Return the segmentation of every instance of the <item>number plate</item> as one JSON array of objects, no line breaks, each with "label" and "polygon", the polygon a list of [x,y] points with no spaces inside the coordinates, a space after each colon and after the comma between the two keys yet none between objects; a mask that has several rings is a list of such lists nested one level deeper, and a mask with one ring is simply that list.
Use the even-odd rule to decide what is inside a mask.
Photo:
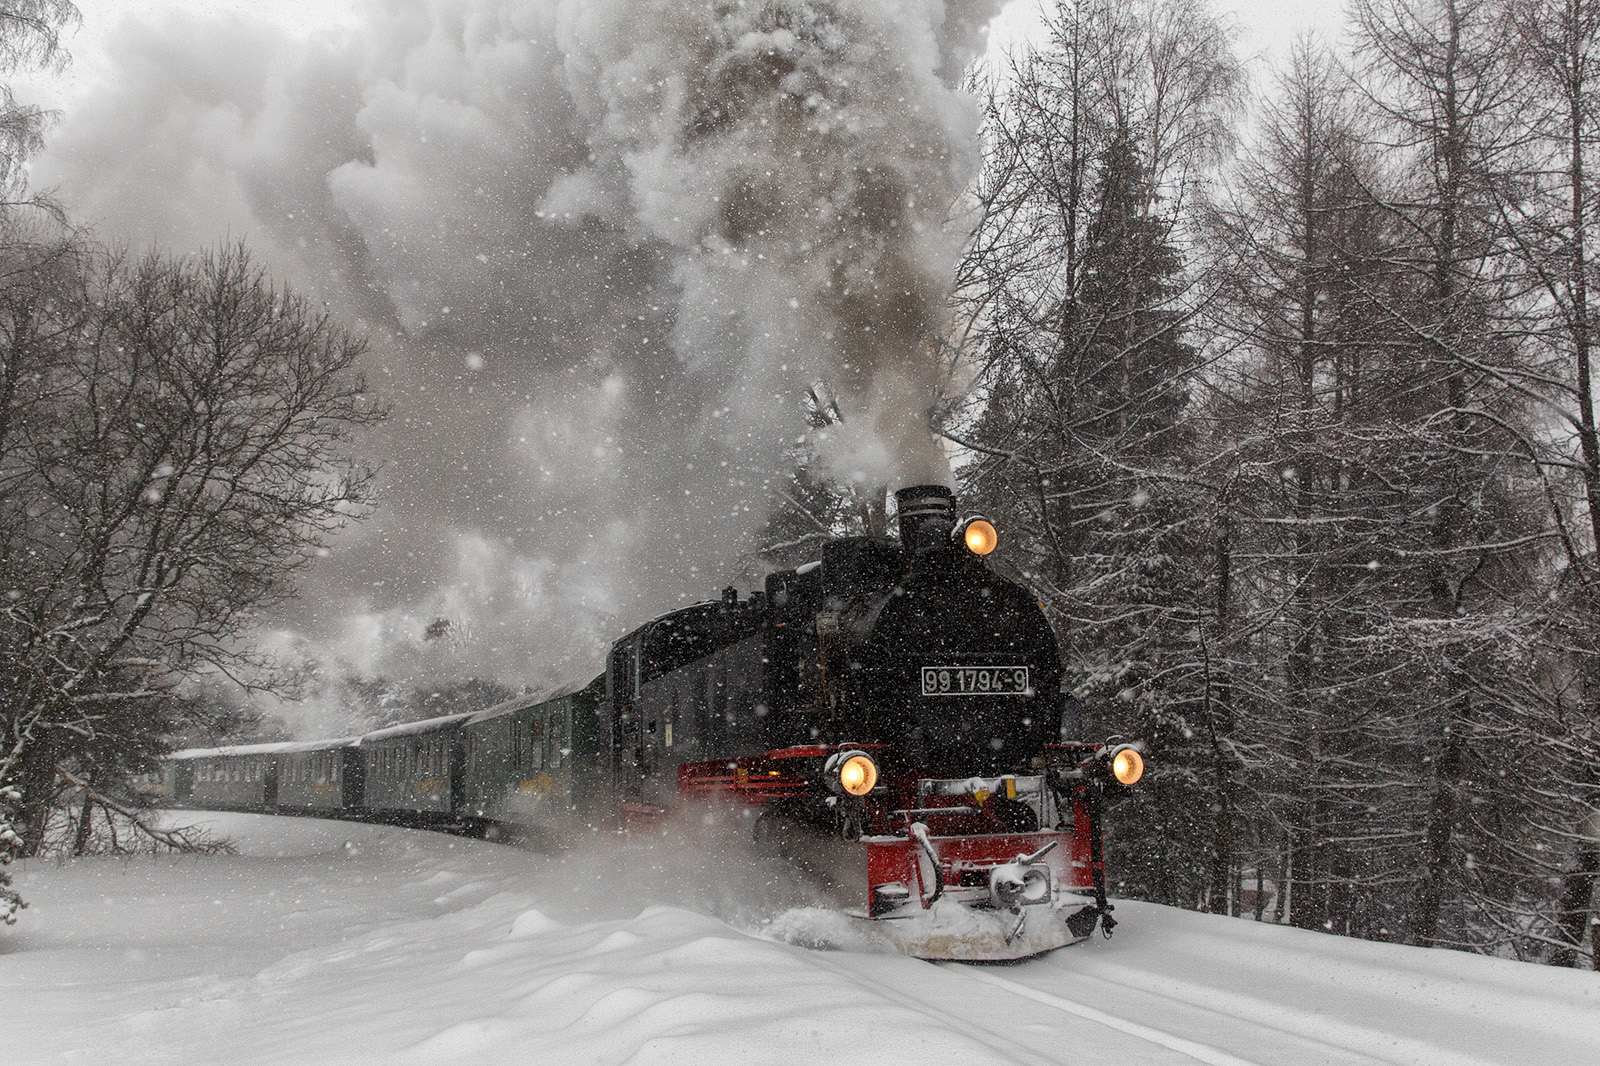
[{"label": "number plate", "polygon": [[1013,695],[1031,695],[1029,668],[1025,666],[989,666],[975,667],[953,666],[929,666],[922,669],[922,695],[927,696]]}]

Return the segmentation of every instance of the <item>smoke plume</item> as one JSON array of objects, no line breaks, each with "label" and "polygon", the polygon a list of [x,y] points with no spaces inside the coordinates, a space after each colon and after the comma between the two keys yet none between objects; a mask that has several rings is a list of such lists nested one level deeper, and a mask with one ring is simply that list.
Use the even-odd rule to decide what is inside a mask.
[{"label": "smoke plume", "polygon": [[72,106],[32,175],[108,235],[183,252],[242,237],[276,275],[372,335],[369,377],[394,404],[394,419],[365,447],[384,464],[384,503],[376,518],[344,535],[306,581],[304,602],[282,627],[368,672],[468,674],[543,687],[597,670],[605,643],[654,612],[711,594],[747,560],[790,446],[807,428],[800,400],[813,381],[828,382],[845,412],[822,457],[836,475],[869,484],[944,481],[949,473],[925,423],[939,384],[927,342],[938,331],[956,245],[946,215],[976,166],[976,108],[956,86],[998,4],[990,0],[422,0],[369,5],[358,30],[313,40],[235,17],[119,25],[104,87]]}]

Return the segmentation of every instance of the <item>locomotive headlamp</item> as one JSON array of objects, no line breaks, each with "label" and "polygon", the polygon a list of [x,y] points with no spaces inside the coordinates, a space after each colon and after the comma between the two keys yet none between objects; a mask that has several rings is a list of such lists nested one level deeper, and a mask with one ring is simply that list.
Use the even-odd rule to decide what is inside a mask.
[{"label": "locomotive headlamp", "polygon": [[824,769],[829,787],[836,791],[853,796],[864,796],[876,786],[879,774],[878,768],[870,756],[860,751],[837,752],[829,758]]},{"label": "locomotive headlamp", "polygon": [[1123,785],[1130,786],[1141,780],[1144,768],[1143,759],[1139,752],[1131,747],[1124,747],[1114,753],[1111,762],[1111,771],[1114,778]]},{"label": "locomotive headlamp", "polygon": [[994,525],[982,516],[976,514],[965,516],[957,525],[956,532],[969,551],[980,556],[985,556],[994,551],[998,543],[998,534]]}]

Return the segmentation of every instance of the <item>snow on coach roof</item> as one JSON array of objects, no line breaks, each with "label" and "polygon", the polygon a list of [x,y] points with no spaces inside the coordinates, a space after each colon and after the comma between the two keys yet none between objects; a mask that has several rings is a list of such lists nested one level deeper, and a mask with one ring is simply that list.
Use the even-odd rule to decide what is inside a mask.
[{"label": "snow on coach roof", "polygon": [[430,732],[465,721],[470,724],[577,694],[587,688],[591,681],[561,685],[541,696],[523,695],[477,712],[463,712],[390,727],[360,735],[314,741],[279,742],[186,749],[171,753],[163,758],[173,760],[190,760],[203,758],[312,752],[343,747],[357,747],[368,742]]},{"label": "snow on coach roof", "polygon": [[171,753],[163,758],[174,760],[187,760],[217,757],[229,757],[272,754],[287,754],[316,751],[358,745],[360,737],[344,737],[317,741],[281,742],[186,749]]},{"label": "snow on coach roof", "polygon": [[462,712],[454,714],[396,726],[368,733],[359,738],[359,744],[365,745],[371,742],[406,736],[433,732],[461,722],[473,716],[473,712]]},{"label": "snow on coach roof", "polygon": [[472,725],[556,700],[574,695],[584,690],[593,681],[586,681],[581,683],[570,683],[556,688],[543,695],[536,696],[525,694],[492,706],[481,711],[473,713],[466,724]]}]

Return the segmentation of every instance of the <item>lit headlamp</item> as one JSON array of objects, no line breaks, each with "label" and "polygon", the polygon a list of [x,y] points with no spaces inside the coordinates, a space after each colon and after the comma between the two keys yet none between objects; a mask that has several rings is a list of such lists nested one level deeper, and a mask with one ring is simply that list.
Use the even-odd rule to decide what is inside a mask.
[{"label": "lit headlamp", "polygon": [[994,525],[981,514],[969,513],[959,520],[952,531],[952,539],[964,544],[969,551],[978,556],[985,556],[994,551],[998,543],[998,534]]},{"label": "lit headlamp", "polygon": [[874,760],[864,752],[855,749],[832,753],[824,764],[824,777],[829,788],[837,793],[855,796],[863,796],[872,791],[878,782],[879,770]]},{"label": "lit headlamp", "polygon": [[1141,754],[1134,747],[1125,745],[1114,750],[1110,755],[1109,768],[1112,776],[1119,783],[1125,786],[1131,786],[1141,779],[1144,769],[1144,762]]}]

